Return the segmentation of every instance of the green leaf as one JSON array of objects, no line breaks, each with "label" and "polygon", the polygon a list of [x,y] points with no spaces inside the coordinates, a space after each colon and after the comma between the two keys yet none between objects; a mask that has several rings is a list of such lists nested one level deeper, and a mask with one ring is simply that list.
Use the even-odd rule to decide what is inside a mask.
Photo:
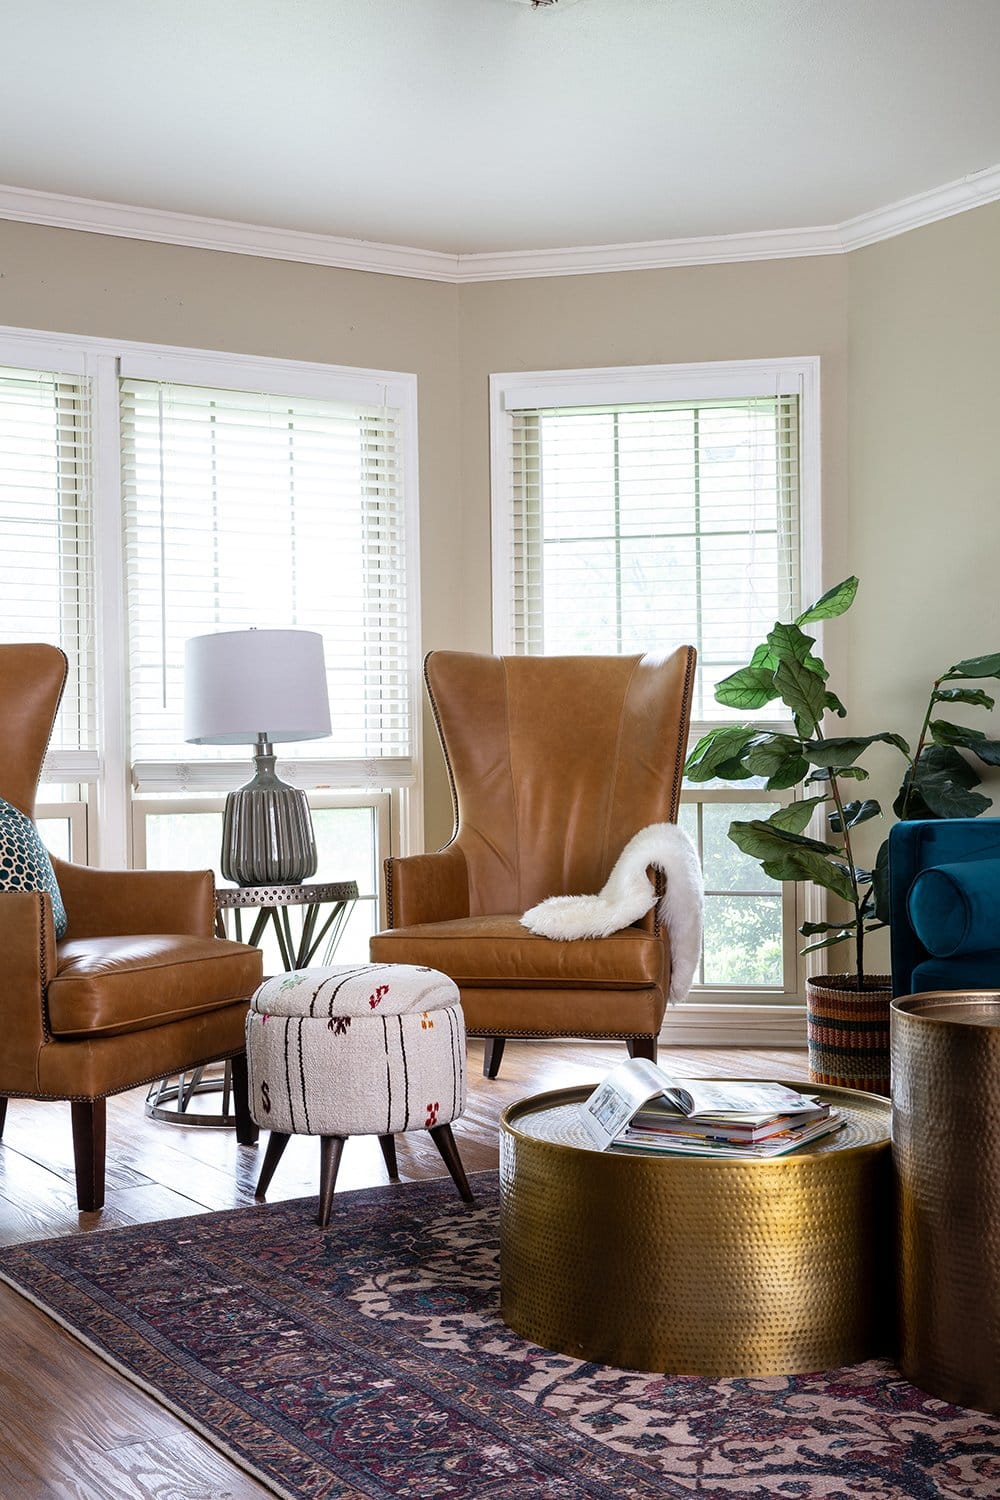
[{"label": "green leaf", "polygon": [[782,700],[792,712],[800,735],[807,736],[815,734],[826,707],[823,679],[805,665],[793,659],[782,659],[775,674],[775,684]]},{"label": "green leaf", "polygon": [[775,880],[807,880],[830,890],[854,907],[855,897],[849,878],[843,868],[817,853],[807,849],[786,851],[762,862],[762,871]]},{"label": "green leaf", "polygon": [[808,772],[808,765],[801,755],[799,739],[777,732],[766,732],[761,734],[748,746],[744,756],[744,763],[753,775],[767,778],[767,788],[772,790],[788,788],[798,784]]},{"label": "green leaf", "polygon": [[843,929],[835,935],[805,946],[799,950],[800,956],[822,949],[828,948],[853,938],[855,936],[852,923],[852,929]]},{"label": "green leaf", "polygon": [[853,575],[830,589],[796,619],[796,625],[801,625],[837,617],[845,612],[853,602],[858,589],[859,579]]},{"label": "green leaf", "polygon": [[826,803],[829,799],[825,794],[792,802],[780,808],[765,821],[772,827],[797,834],[801,834],[810,822],[814,809],[818,806]]},{"label": "green leaf", "polygon": [[756,858],[761,859],[785,852],[790,849],[815,851],[824,855],[842,855],[841,847],[806,837],[790,830],[778,828],[769,820],[756,819],[748,822],[735,821],[730,824],[727,836],[744,852]]},{"label": "green leaf", "polygon": [[956,702],[993,709],[995,705],[995,699],[982,689],[962,688],[936,689],[932,694],[931,702]]},{"label": "green leaf", "polygon": [[992,805],[991,799],[979,793],[941,785],[937,778],[927,778],[921,783],[920,794],[931,816],[943,818],[968,817],[978,817]]},{"label": "green leaf", "polygon": [[949,746],[933,745],[924,748],[914,772],[908,771],[892,808],[899,817],[916,818],[977,817],[991,805],[990,799],[972,790],[982,779],[956,749]]},{"label": "green leaf", "polygon": [[1000,653],[990,654],[966,659],[956,664],[943,674],[942,681],[957,678],[1000,678]]},{"label": "green leaf", "polygon": [[815,639],[801,631],[797,625],[777,622],[767,637],[767,644],[778,663],[793,661],[805,666],[825,681],[829,674],[822,660],[812,654],[812,647],[815,643]]},{"label": "green leaf", "polygon": [[809,936],[836,931],[846,933],[856,928],[857,924],[856,920],[841,922],[804,922],[798,929],[801,936]]},{"label": "green leaf", "polygon": [[778,664],[777,658],[772,653],[767,643],[761,643],[755,650],[749,664],[750,668],[767,668],[773,672]]},{"label": "green leaf", "polygon": [[846,717],[847,713],[846,707],[834,692],[826,691],[826,705],[829,710],[834,712],[840,717]]},{"label": "green leaf", "polygon": [[933,720],[928,727],[936,745],[951,746],[958,746],[968,749],[982,762],[989,765],[1000,765],[1000,742],[989,740],[984,732],[942,720]]},{"label": "green leaf", "polygon": [[685,768],[685,775],[693,782],[707,781],[720,776],[727,780],[746,779],[752,774],[742,766],[742,755],[748,743],[757,737],[758,731],[752,726],[725,725],[711,730],[696,745],[689,756]]},{"label": "green leaf", "polygon": [[[847,829],[852,829],[860,824],[880,816],[882,811],[879,803],[871,798],[860,801],[851,801],[844,805],[844,819]],[[832,831],[842,833],[844,829],[839,812],[836,808],[829,813],[829,823]]]},{"label": "green leaf", "polygon": [[726,706],[744,710],[756,710],[777,698],[778,693],[774,680],[774,670],[769,668],[748,666],[721,680],[715,688],[715,700]]},{"label": "green leaf", "polygon": [[841,779],[854,779],[859,781],[869,779],[869,772],[864,768],[857,766],[849,766],[832,770],[825,767],[814,770],[806,779],[806,785],[821,782],[831,782],[834,778]]},{"label": "green leaf", "polygon": [[872,743],[883,742],[894,746],[909,756],[909,747],[905,739],[895,733],[883,732],[867,736],[832,737],[806,742],[801,751],[810,762],[840,771],[844,767],[850,766]]}]

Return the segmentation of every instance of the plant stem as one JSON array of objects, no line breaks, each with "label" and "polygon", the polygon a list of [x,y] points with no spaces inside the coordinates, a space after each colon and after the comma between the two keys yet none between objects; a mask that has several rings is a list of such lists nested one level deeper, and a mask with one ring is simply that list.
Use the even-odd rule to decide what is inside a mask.
[{"label": "plant stem", "polygon": [[[856,983],[859,990],[863,987],[864,975],[864,946],[863,901],[859,888],[854,860],[841,792],[833,768],[827,767],[830,774],[830,785],[841,824],[841,829],[844,841],[844,851],[847,862],[854,899],[853,903],[856,921],[855,934],[856,968]],[[816,736],[821,741],[824,737],[821,729],[817,725]]]},{"label": "plant stem", "polygon": [[933,683],[927,709],[921,727],[916,749],[913,757],[899,816],[901,822],[907,818],[910,800],[919,760],[926,741],[927,732],[935,701],[935,695],[939,688],[942,679],[937,679]]}]

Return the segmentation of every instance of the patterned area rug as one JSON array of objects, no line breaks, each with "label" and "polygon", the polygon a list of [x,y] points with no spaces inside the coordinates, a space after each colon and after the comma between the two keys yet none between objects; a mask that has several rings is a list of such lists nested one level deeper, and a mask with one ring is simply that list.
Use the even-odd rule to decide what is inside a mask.
[{"label": "patterned area rug", "polygon": [[1000,1421],[929,1398],[882,1362],[788,1378],[709,1380],[629,1373],[549,1353],[514,1336],[498,1318],[497,1186],[494,1174],[478,1174],[476,1208],[463,1206],[449,1180],[337,1194],[329,1230],[316,1229],[314,1199],[41,1242],[0,1251],[0,1273],[114,1365],[153,1393],[281,1496],[314,1500],[584,1500],[777,1500],[894,1500],[898,1497],[994,1497],[1000,1494]]}]

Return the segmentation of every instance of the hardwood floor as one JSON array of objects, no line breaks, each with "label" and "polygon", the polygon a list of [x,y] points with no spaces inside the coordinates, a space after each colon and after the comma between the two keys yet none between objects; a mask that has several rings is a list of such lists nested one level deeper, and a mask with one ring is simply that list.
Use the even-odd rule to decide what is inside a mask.
[{"label": "hardwood floor", "polygon": [[[270,1494],[154,1401],[118,1375],[12,1289],[0,1283],[0,1495],[7,1500],[255,1500]],[[102,1231],[129,1224],[250,1205],[264,1150],[237,1146],[232,1130],[191,1129],[152,1121],[144,1115],[144,1089],[108,1101],[107,1207],[99,1214],[76,1211],[69,1105],[11,1100],[0,1155],[0,1244]],[[469,1045],[470,1093],[467,1111],[453,1129],[467,1173],[497,1167],[497,1117],[505,1105],[530,1093],[594,1081],[626,1054],[614,1044],[508,1043],[499,1079],[488,1082],[481,1077],[483,1043]],[[803,1080],[808,1076],[804,1050],[675,1049],[659,1058],[677,1076],[759,1077]],[[318,1142],[297,1136],[289,1143],[268,1193],[269,1200],[316,1195],[319,1181]],[[337,1193],[385,1183],[389,1178],[375,1137],[348,1141],[337,1181]],[[445,1166],[427,1133],[397,1137],[399,1171],[403,1181],[445,1176]]]}]

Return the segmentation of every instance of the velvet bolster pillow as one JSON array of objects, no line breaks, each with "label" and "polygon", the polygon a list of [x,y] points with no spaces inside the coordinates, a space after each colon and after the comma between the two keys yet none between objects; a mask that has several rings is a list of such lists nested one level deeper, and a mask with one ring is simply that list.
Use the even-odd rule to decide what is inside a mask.
[{"label": "velvet bolster pillow", "polygon": [[907,909],[912,926],[919,940],[932,956],[942,958],[1000,949],[1000,860],[976,860],[929,867],[919,873],[912,882],[907,898]]}]

